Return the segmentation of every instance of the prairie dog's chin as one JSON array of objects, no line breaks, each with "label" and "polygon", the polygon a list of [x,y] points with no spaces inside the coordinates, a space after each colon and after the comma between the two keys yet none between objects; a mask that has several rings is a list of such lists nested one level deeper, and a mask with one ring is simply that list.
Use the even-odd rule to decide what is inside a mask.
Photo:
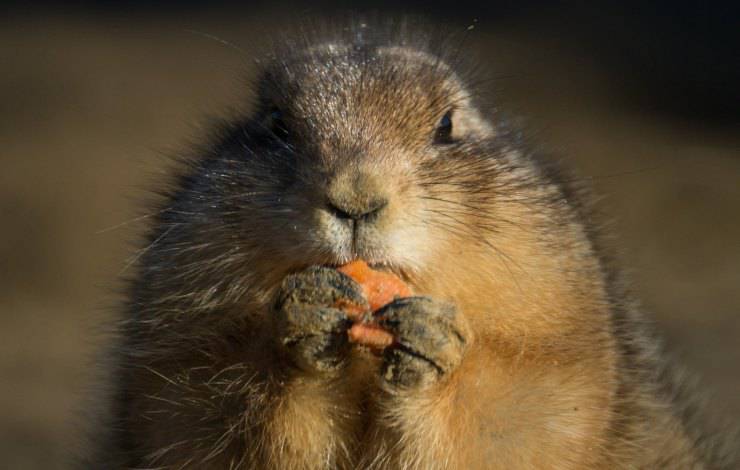
[{"label": "prairie dog's chin", "polygon": [[356,260],[363,260],[374,269],[389,271],[396,271],[405,270],[413,267],[408,264],[408,259],[415,259],[415,257],[409,257],[407,252],[405,256],[399,256],[399,250],[390,245],[384,240],[354,240],[349,238],[342,240],[327,241],[327,255],[321,264],[332,266],[340,266]]},{"label": "prairie dog's chin", "polygon": [[391,266],[396,266],[400,264],[398,260],[386,249],[370,249],[362,244],[354,245],[351,242],[346,245],[342,245],[342,248],[338,247],[334,247],[331,254],[327,259],[327,264],[339,266],[357,260],[362,260],[374,267]]}]

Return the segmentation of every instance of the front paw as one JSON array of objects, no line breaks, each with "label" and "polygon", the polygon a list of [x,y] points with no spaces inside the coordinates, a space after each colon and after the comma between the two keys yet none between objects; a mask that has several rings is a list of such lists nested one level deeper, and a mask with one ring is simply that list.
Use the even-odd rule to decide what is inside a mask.
[{"label": "front paw", "polygon": [[395,300],[376,313],[379,325],[392,333],[396,339],[396,343],[385,350],[381,377],[389,386],[407,388],[423,387],[435,383],[458,367],[462,359],[467,341],[466,328],[454,305],[442,302],[426,297],[409,297]]},{"label": "front paw", "polygon": [[349,348],[347,336],[347,331],[352,322],[338,306],[348,301],[367,308],[367,302],[362,295],[361,288],[356,282],[347,276],[333,269],[324,267],[312,267],[302,272],[288,276],[283,280],[276,304],[276,318],[278,345],[291,360],[293,364],[306,371],[326,372],[338,369],[342,364]]}]

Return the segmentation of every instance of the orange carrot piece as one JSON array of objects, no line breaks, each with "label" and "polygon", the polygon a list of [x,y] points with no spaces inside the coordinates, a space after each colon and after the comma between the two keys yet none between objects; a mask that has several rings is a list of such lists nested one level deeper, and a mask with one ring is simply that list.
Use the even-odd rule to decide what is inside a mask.
[{"label": "orange carrot piece", "polygon": [[364,323],[355,323],[348,331],[349,341],[369,347],[376,350],[381,350],[393,344],[394,338],[392,334],[385,330],[375,325]]},{"label": "orange carrot piece", "polygon": [[412,295],[410,288],[400,279],[395,274],[372,270],[365,261],[357,260],[338,268],[339,271],[351,277],[362,286],[364,295],[368,301],[372,311],[376,311],[385,305],[391,302],[398,297],[407,297]]},{"label": "orange carrot piece", "polygon": [[367,314],[378,310],[398,297],[407,297],[412,295],[411,289],[400,279],[395,274],[372,270],[366,262],[362,260],[357,260],[338,268],[339,271],[349,276],[362,286],[363,295],[367,300],[370,307],[370,312],[366,311],[363,307],[344,299],[338,301],[336,306],[346,312],[349,318],[355,322],[348,331],[348,337],[350,342],[362,345],[367,347],[377,354],[387,347],[392,345],[395,340],[392,334],[375,323]]}]

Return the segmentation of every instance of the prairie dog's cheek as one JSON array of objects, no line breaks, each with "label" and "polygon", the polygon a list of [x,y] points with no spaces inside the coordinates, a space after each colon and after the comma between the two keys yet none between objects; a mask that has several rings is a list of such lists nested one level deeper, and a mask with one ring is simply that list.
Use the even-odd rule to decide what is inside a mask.
[{"label": "prairie dog's cheek", "polygon": [[435,250],[435,242],[431,236],[427,228],[415,222],[407,221],[401,221],[387,232],[385,237],[389,257],[392,263],[413,271],[421,271],[424,267],[428,259]]}]

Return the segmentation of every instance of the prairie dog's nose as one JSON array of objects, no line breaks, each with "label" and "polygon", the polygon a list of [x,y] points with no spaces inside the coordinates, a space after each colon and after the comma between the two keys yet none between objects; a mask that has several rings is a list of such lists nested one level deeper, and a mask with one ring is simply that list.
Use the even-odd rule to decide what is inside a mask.
[{"label": "prairie dog's nose", "polygon": [[329,209],[337,218],[358,220],[365,219],[369,219],[378,214],[387,206],[388,202],[386,199],[374,199],[370,200],[365,204],[360,205],[352,204],[348,204],[346,200],[339,202],[328,199],[327,204]]},{"label": "prairie dog's nose", "polygon": [[368,220],[380,214],[388,204],[388,199],[378,180],[367,175],[359,174],[355,175],[343,175],[334,179],[329,186],[327,193],[327,209],[338,219]]}]

